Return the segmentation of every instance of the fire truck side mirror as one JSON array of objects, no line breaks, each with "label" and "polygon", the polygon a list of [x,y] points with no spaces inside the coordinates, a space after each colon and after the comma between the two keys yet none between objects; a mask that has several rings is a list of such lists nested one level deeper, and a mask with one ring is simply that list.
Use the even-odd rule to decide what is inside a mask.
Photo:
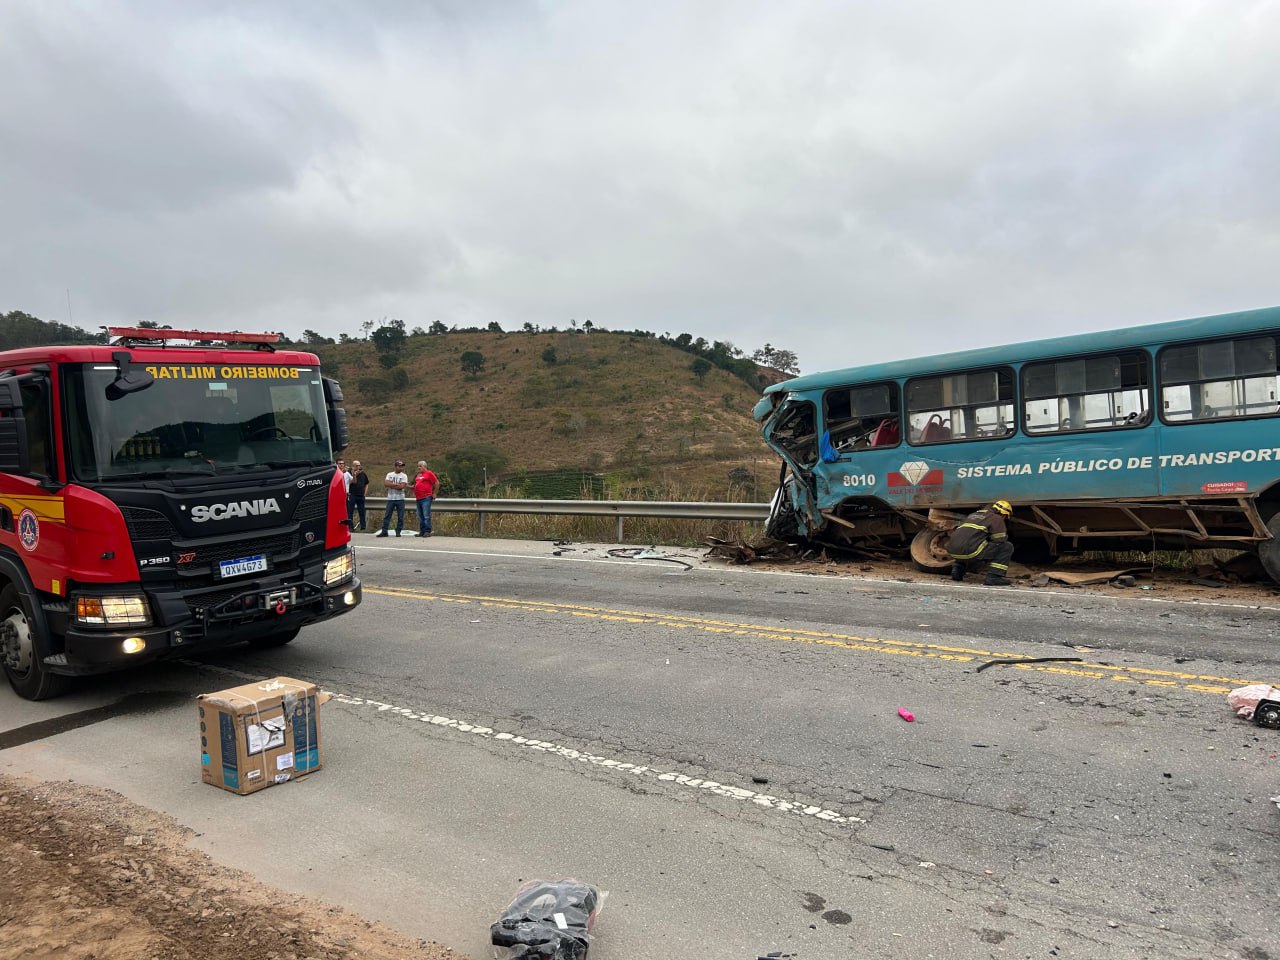
[{"label": "fire truck side mirror", "polygon": [[131,355],[126,351],[119,351],[112,354],[118,370],[118,377],[106,387],[106,396],[109,401],[115,401],[126,395],[146,389],[154,383],[154,377],[148,370],[131,365]]},{"label": "fire truck side mirror", "polygon": [[20,474],[27,474],[30,470],[30,456],[19,381],[10,379],[0,379],[0,472]]},{"label": "fire truck side mirror", "polygon": [[340,452],[349,445],[349,436],[346,411],[338,405],[344,399],[339,382],[329,378],[323,378],[323,386],[330,431],[331,442],[334,452]]}]

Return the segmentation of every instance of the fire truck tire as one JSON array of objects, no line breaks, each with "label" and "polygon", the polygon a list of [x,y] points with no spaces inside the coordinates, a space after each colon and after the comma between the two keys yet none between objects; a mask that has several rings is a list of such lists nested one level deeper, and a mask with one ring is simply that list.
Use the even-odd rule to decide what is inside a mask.
[{"label": "fire truck tire", "polygon": [[15,692],[26,699],[35,701],[53,698],[64,692],[69,681],[67,677],[49,672],[42,662],[43,643],[38,635],[39,623],[30,613],[28,598],[11,584],[0,591],[0,656],[3,660],[4,671]]},{"label": "fire truck tire", "polygon": [[917,568],[925,572],[942,573],[949,571],[953,561],[945,549],[951,531],[925,527],[916,534],[910,545],[911,557]]},{"label": "fire truck tire", "polygon": [[261,637],[249,640],[249,646],[254,649],[269,649],[284,646],[293,640],[300,633],[300,628],[280,631]]}]

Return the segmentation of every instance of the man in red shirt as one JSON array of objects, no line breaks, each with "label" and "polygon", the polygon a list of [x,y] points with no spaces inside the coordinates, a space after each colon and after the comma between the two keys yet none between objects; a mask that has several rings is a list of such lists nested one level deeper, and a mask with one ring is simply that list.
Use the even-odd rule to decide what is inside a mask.
[{"label": "man in red shirt", "polygon": [[419,531],[415,536],[422,537],[428,537],[432,535],[431,515],[431,506],[438,484],[438,478],[427,466],[426,461],[418,461],[418,471],[414,478],[413,487],[417,508],[419,524]]}]

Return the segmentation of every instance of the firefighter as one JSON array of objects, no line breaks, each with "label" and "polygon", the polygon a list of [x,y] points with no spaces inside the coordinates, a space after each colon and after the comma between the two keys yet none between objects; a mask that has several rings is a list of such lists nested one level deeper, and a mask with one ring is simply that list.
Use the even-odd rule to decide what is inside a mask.
[{"label": "firefighter", "polygon": [[997,500],[990,506],[974,512],[952,532],[948,542],[948,551],[953,561],[951,575],[954,581],[963,581],[970,563],[989,562],[984,586],[1008,586],[1007,571],[1015,549],[1008,538],[1005,518],[1011,516],[1012,508],[1007,500]]}]

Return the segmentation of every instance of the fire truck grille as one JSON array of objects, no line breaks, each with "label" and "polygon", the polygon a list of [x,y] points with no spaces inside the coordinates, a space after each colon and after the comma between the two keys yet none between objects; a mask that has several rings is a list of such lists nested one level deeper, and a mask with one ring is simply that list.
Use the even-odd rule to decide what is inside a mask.
[{"label": "fire truck grille", "polygon": [[287,535],[242,540],[227,544],[197,547],[195,562],[199,564],[216,564],[224,560],[235,560],[264,554],[269,560],[294,554],[298,551],[299,539],[296,534]]},{"label": "fire truck grille", "polygon": [[153,540],[174,540],[176,535],[172,524],[165,515],[157,511],[140,507],[126,506],[121,508],[132,541]]},{"label": "fire truck grille", "polygon": [[296,508],[293,519],[298,522],[305,522],[324,518],[327,511],[329,492],[327,488],[321,488],[312,491],[304,496]]}]

